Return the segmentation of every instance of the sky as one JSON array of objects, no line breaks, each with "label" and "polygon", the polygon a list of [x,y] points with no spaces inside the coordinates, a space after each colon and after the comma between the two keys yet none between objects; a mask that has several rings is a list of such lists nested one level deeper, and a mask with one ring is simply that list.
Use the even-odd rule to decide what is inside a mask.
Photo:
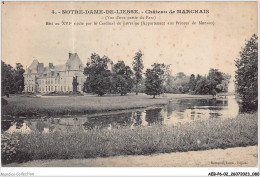
[{"label": "sky", "polygon": [[[143,60],[145,68],[148,68],[155,62],[171,64],[172,74],[183,72],[187,74],[207,74],[210,68],[216,68],[223,72],[230,74],[234,77],[235,69],[234,60],[239,57],[239,53],[247,40],[255,33],[257,33],[257,2],[105,2],[5,2],[2,6],[2,44],[1,55],[3,61],[13,66],[19,62],[25,67],[30,65],[35,58],[46,65],[51,61],[55,65],[63,64],[67,61],[69,52],[77,52],[84,64],[93,52],[101,56],[106,55],[115,62],[119,60],[124,60],[126,64],[131,65],[136,51],[141,50],[144,54]],[[213,21],[215,25],[179,25],[157,26],[114,26],[108,25],[86,26],[64,26],[46,25],[46,22],[60,22],[64,21],[83,22],[105,22],[108,16],[116,18],[118,16],[124,17],[141,15],[156,18],[155,20],[138,20],[139,22],[143,21],[150,22],[173,22],[180,21],[184,22]],[[77,9],[88,10],[101,9],[106,10],[131,9],[138,10],[142,14],[120,15],[76,15],[52,14],[51,10],[59,11],[63,10]],[[211,13],[205,14],[144,14],[145,10],[185,10],[188,9],[207,9]]]}]

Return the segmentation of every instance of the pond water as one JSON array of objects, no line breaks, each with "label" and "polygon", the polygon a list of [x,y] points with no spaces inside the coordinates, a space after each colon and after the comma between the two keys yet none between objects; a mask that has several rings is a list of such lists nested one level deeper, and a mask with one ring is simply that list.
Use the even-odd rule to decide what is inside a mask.
[{"label": "pond water", "polygon": [[83,131],[87,131],[91,129],[107,129],[109,130],[117,128],[128,128],[133,129],[139,126],[153,126],[166,124],[167,125],[171,125],[188,122],[199,120],[214,119],[236,118],[239,112],[239,106],[234,96],[230,96],[220,99],[172,99],[167,105],[155,107],[150,107],[143,109],[114,112],[99,114],[80,116],[72,116],[52,118],[23,119],[19,119],[14,121],[2,121],[2,130],[11,133],[17,132],[24,133],[29,133],[33,131],[38,131],[46,133],[57,131],[66,131],[71,128],[76,128]]}]

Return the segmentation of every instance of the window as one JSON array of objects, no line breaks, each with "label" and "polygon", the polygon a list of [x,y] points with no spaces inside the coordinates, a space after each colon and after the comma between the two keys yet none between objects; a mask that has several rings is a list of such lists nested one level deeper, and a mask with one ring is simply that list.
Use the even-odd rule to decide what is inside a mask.
[{"label": "window", "polygon": [[66,91],[66,86],[64,86],[64,91]]},{"label": "window", "polygon": [[45,90],[47,93],[47,87],[46,85],[46,90]]},{"label": "window", "polygon": [[51,78],[51,84],[53,84],[53,80]]},{"label": "window", "polygon": [[53,86],[51,86],[51,91],[53,91]]},{"label": "window", "polygon": [[32,93],[33,91],[33,86],[32,88]]},{"label": "window", "polygon": [[49,92],[50,90],[50,85],[49,87]]}]

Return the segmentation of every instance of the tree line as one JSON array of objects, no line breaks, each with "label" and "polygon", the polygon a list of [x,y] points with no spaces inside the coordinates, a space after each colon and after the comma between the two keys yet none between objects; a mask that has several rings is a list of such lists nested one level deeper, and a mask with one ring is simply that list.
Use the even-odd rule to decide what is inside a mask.
[{"label": "tree line", "polygon": [[[221,72],[216,69],[210,69],[207,76],[196,75],[187,76],[182,72],[178,73],[176,77],[171,75],[171,65],[155,63],[143,73],[143,62],[142,57],[145,55],[139,50],[134,56],[132,64],[133,70],[122,61],[119,61],[115,64],[106,56],[101,57],[95,53],[91,55],[90,59],[83,73],[88,76],[84,86],[86,92],[98,94],[99,96],[103,96],[104,94],[111,93],[125,95],[130,92],[135,91],[137,95],[139,92],[143,92],[154,97],[163,93],[178,93],[201,94],[214,94],[221,92],[227,92],[231,76]],[[108,65],[112,67],[110,69]]]},{"label": "tree line", "polygon": [[240,53],[240,56],[235,60],[235,64],[237,68],[235,77],[236,91],[240,96],[242,100],[243,108],[246,111],[253,110],[257,110],[258,106],[258,37],[255,33],[251,38],[250,40],[246,41],[245,45],[242,49]]},{"label": "tree line", "polygon": [[9,94],[21,93],[24,89],[24,78],[23,73],[26,71],[23,69],[23,65],[20,63],[16,63],[16,67],[14,69],[11,65],[4,63],[6,62],[1,61],[1,92],[2,96],[5,96],[9,97]]},{"label": "tree line", "polygon": [[[84,70],[84,74],[88,76],[84,85],[84,90],[101,96],[108,93],[117,93],[123,95],[125,95],[130,92],[143,92],[154,97],[163,93],[178,93],[201,94],[215,94],[221,92],[227,92],[231,76],[221,72],[216,69],[211,68],[206,76],[192,74],[188,76],[181,72],[174,76],[170,74],[170,65],[155,63],[150,68],[143,72],[144,67],[142,58],[144,55],[141,51],[137,51],[133,59],[132,68],[126,65],[123,61],[119,61],[110,69],[108,65],[114,63],[106,56],[101,57],[95,53],[91,55],[90,60],[87,64]],[[241,50],[240,55],[235,61],[237,69],[235,72],[235,77],[236,91],[242,100],[243,106],[250,110],[257,109],[258,101],[258,37],[255,33]],[[9,96],[9,94],[21,93],[24,89],[24,79],[23,74],[25,71],[21,63],[17,63],[15,68],[1,60],[1,90],[2,96]]]},{"label": "tree line", "polygon": [[[155,63],[152,65],[152,69],[147,69],[145,73],[142,72],[144,67],[142,58],[144,54],[140,51],[135,53],[132,64],[132,69],[123,62],[125,61],[119,61],[113,65],[113,61],[106,56],[100,57],[98,54],[94,53],[91,55],[90,60],[84,70],[84,73],[87,77],[86,81],[84,84],[84,91],[90,93],[94,93],[100,96],[109,93],[125,95],[130,92],[136,92],[136,96],[141,91],[142,93],[142,84],[146,85],[144,91],[147,95],[151,95],[155,98],[156,95],[160,95],[164,90],[163,86],[169,74],[169,69],[170,65]],[[143,73],[146,76],[143,79]],[[113,68],[109,68],[110,65]]]},{"label": "tree line", "polygon": [[[109,93],[115,93],[113,94],[119,93],[123,96],[132,91],[134,84],[136,89],[136,94],[138,94],[138,86],[142,78],[143,62],[142,58],[143,54],[141,51],[138,51],[135,56],[133,62],[133,70],[122,61],[119,61],[115,64],[113,64],[112,60],[106,56],[100,57],[98,54],[94,53],[91,55],[90,60],[84,70],[84,73],[87,77],[86,81],[84,85],[84,92],[94,93],[100,96]],[[113,68],[109,68],[110,65]]]}]

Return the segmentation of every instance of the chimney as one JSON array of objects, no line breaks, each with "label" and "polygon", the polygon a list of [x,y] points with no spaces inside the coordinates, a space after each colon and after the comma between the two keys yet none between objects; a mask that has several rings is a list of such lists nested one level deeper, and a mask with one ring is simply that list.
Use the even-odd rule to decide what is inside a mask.
[{"label": "chimney", "polygon": [[49,63],[49,68],[53,69],[54,68],[53,63]]}]

